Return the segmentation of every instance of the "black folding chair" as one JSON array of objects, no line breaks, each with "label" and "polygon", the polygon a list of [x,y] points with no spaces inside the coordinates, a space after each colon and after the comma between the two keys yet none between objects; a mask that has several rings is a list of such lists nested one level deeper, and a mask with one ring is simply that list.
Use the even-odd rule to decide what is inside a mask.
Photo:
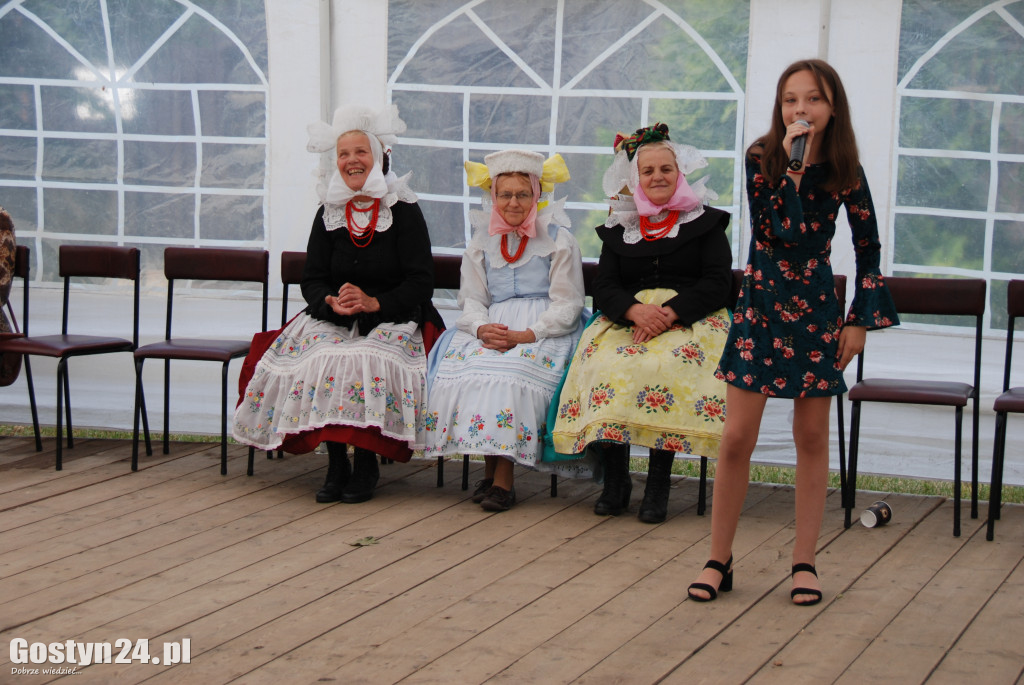
[{"label": "black folding chair", "polygon": [[1002,394],[995,400],[994,407],[996,419],[986,539],[990,541],[994,540],[994,531],[995,521],[1000,517],[1005,445],[1008,413],[1024,413],[1024,386],[1010,387],[1011,367],[1015,318],[1024,316],[1024,280],[1012,280],[1008,283],[1007,298],[1007,308],[1008,318]]},{"label": "black folding chair", "polygon": [[[142,373],[146,359],[163,359],[164,365],[163,454],[169,452],[170,360],[185,360],[215,362],[221,362],[222,409],[221,420],[221,474],[225,475],[227,470],[228,367],[231,360],[245,357],[250,349],[251,336],[241,339],[176,338],[172,336],[173,295],[175,282],[182,280],[207,280],[262,284],[261,331],[267,331],[269,254],[266,250],[245,249],[168,247],[164,253],[164,272],[168,282],[165,340],[140,347],[135,351],[136,381],[136,406],[133,431],[132,470],[138,469],[138,424],[140,411],[145,419]],[[253,470],[253,457],[250,451],[248,469],[249,476]],[[153,454],[147,439],[147,455]],[[232,301],[226,306],[237,307],[237,302]]]},{"label": "black folding chair", "polygon": [[[28,336],[27,262],[25,266],[26,284],[25,315],[26,335],[3,341],[1,349],[5,352],[24,355],[26,374],[34,427],[37,438],[37,449],[41,449],[32,376],[28,358],[33,355],[57,358],[56,391],[56,470],[62,470],[63,418],[67,424],[67,448],[74,448],[71,413],[68,361],[74,357],[134,351],[138,345],[140,288],[139,283],[139,252],[138,248],[100,245],[60,245],[58,254],[59,272],[64,281],[62,325],[60,335]],[[71,282],[73,278],[113,278],[133,281],[133,322],[131,338],[84,334],[69,334],[69,319]],[[145,440],[149,443],[148,422],[145,427]]]},{"label": "black folding chair", "polygon": [[[977,518],[977,499],[978,435],[979,415],[978,406],[981,362],[982,322],[986,304],[986,280],[980,279],[925,278],[894,277],[885,279],[899,313],[938,316],[962,315],[975,317],[975,340],[971,382],[961,382],[892,378],[863,378],[864,353],[858,360],[857,382],[849,393],[852,408],[848,471],[843,479],[844,526],[850,527],[856,494],[856,480],[861,414],[861,405],[866,402],[895,403],[946,406],[955,408],[954,487],[955,501],[953,531],[954,536],[960,536],[961,467],[961,445],[963,409],[969,401],[973,402],[972,458],[972,495],[971,518]],[[914,353],[919,355],[925,350],[917,349]]]}]

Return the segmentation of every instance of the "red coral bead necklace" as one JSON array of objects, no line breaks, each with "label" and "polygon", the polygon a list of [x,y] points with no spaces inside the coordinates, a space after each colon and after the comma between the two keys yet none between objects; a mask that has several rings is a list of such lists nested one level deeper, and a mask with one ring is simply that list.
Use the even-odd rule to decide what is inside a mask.
[{"label": "red coral bead necklace", "polygon": [[640,228],[643,238],[648,241],[652,241],[666,236],[678,222],[679,214],[679,210],[672,210],[662,221],[653,222],[643,215],[640,216]]},{"label": "red coral bead necklace", "polygon": [[[357,247],[362,248],[366,247],[372,242],[379,215],[380,202],[380,198],[375,198],[370,206],[365,208],[356,207],[354,200],[350,200],[346,205],[345,210],[348,230],[352,243]],[[366,227],[357,235],[356,231],[359,230],[354,218],[354,212],[364,213],[371,213],[370,220]]]}]

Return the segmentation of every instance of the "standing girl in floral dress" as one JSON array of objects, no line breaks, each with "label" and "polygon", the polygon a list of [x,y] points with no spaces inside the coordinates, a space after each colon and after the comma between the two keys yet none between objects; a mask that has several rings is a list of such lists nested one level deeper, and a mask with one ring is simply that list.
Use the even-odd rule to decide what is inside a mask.
[{"label": "standing girl in floral dress", "polygon": [[[822,596],[814,563],[826,495],[829,458],[829,416],[832,397],[847,391],[842,372],[864,346],[866,330],[899,324],[894,306],[879,269],[880,247],[874,208],[858,154],[845,92],[836,71],[822,60],[805,60],[789,65],[779,80],[770,131],[751,145],[746,154],[747,187],[752,229],[748,261],[730,335],[716,375],[726,381],[728,413],[714,483],[710,560],[688,593],[695,601],[709,601],[732,588],[732,543],[747,490],[750,456],[755,446],[767,397],[794,398],[793,434],[796,450],[796,536],[792,555],[793,603],[800,605],[817,604]],[[845,324],[834,289],[830,255],[839,206],[846,206],[856,256],[855,294]],[[805,137],[804,166],[788,164],[795,138]]]}]

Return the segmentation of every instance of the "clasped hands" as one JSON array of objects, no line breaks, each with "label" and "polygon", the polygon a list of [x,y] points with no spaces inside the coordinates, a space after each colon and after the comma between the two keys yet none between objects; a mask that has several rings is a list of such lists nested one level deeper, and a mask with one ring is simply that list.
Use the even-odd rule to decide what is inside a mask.
[{"label": "clasped hands", "polygon": [[346,282],[339,290],[337,296],[328,295],[324,299],[334,312],[342,316],[348,316],[365,312],[376,312],[380,310],[380,305],[377,298],[366,295],[359,287]]},{"label": "clasped hands", "polygon": [[495,323],[481,324],[477,329],[477,337],[483,344],[483,348],[506,352],[519,344],[535,342],[536,337],[532,330],[528,329],[522,331],[509,329],[507,325]]},{"label": "clasped hands", "polygon": [[677,319],[677,315],[671,307],[637,303],[628,307],[624,317],[634,323],[633,342],[638,343],[648,342],[671,327]]}]

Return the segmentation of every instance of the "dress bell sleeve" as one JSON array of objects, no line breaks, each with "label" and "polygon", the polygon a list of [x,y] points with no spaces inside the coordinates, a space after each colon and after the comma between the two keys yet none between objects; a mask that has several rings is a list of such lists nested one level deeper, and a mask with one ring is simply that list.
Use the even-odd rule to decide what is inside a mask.
[{"label": "dress bell sleeve", "polygon": [[847,324],[875,329],[898,325],[899,320],[895,306],[880,270],[881,247],[878,234],[877,221],[870,192],[863,169],[859,169],[859,186],[849,191],[843,199],[850,225],[855,253],[856,273],[854,296],[846,320]]},{"label": "dress bell sleeve", "polygon": [[489,311],[491,301],[484,262],[486,255],[483,248],[474,240],[463,254],[460,276],[460,287],[457,302],[462,312],[456,322],[456,328],[475,337],[479,327],[490,322]]},{"label": "dress bell sleeve", "polygon": [[563,228],[559,228],[556,240],[556,250],[552,255],[549,273],[549,297],[551,303],[545,311],[529,328],[538,340],[563,336],[574,332],[579,325],[585,298],[582,267],[582,256],[577,242],[570,232]]}]

